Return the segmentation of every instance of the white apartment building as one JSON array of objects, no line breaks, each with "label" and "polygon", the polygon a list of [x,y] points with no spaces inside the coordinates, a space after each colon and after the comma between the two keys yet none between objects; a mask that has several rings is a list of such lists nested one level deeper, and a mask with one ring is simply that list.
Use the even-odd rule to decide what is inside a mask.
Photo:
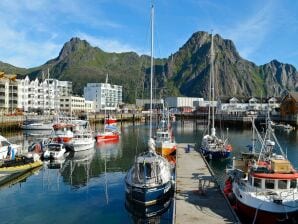
[{"label": "white apartment building", "polygon": [[85,98],[77,96],[61,96],[60,99],[60,111],[71,115],[78,114],[85,112],[90,113],[90,112],[94,112],[94,102],[92,101],[86,101]]},{"label": "white apartment building", "polygon": [[93,101],[95,102],[95,111],[98,112],[102,110],[116,110],[122,102],[122,86],[116,85],[112,85],[108,83],[88,83],[86,87],[84,87],[84,96],[86,100]]},{"label": "white apartment building", "polygon": [[15,81],[9,78],[3,78],[0,78],[0,113],[4,113],[13,112],[16,107],[17,107],[18,103],[18,93],[17,95],[18,89],[18,85],[17,81]]},{"label": "white apartment building", "polygon": [[72,94],[72,83],[68,81],[61,81],[54,79],[46,79],[41,82],[37,79],[30,81],[28,77],[24,79],[15,79],[15,75],[9,75],[5,74],[0,77],[0,113],[14,113],[17,109],[22,110],[26,112],[37,111],[39,110],[44,112],[59,111],[60,103],[60,96],[67,96]]},{"label": "white apartment building", "polygon": [[18,94],[19,98],[18,104],[18,108],[22,109],[26,112],[39,110],[48,111],[48,112],[53,111],[59,111],[60,103],[60,96],[67,96],[72,94],[72,83],[68,81],[61,81],[54,79],[46,79],[41,82],[37,79],[30,81],[27,76],[24,80],[18,80]]}]

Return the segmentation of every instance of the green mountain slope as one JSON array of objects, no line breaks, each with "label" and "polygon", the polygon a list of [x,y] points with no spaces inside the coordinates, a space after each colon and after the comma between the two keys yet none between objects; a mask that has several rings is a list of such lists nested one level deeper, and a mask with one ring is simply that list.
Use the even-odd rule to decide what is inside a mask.
[{"label": "green mountain slope", "polygon": [[[53,59],[38,67],[27,69],[17,68],[7,64],[0,62],[0,70],[19,74],[23,77],[28,74],[30,78],[42,78],[42,71],[46,72],[50,69],[50,77],[73,82],[73,89],[75,94],[83,95],[83,88],[87,83],[96,82],[104,82],[107,74],[109,78],[110,83],[123,86],[123,102],[135,103],[135,98],[147,97],[149,92],[150,56],[140,56],[133,52],[119,53],[107,53],[96,47],[93,47],[87,42],[78,38],[72,38],[69,42],[65,43],[57,58]],[[215,61],[214,65],[215,75],[215,90],[217,96],[269,96],[281,94],[284,90],[295,91],[297,88],[298,73],[295,67],[288,64],[284,64],[274,60],[267,64],[258,66],[251,62],[241,58],[232,41],[221,38],[219,35],[215,35],[214,39]],[[155,60],[154,73],[154,93],[156,97],[175,96],[181,95],[206,98],[209,92],[210,58],[211,35],[205,32],[196,32],[191,37],[177,52],[167,58]]]}]

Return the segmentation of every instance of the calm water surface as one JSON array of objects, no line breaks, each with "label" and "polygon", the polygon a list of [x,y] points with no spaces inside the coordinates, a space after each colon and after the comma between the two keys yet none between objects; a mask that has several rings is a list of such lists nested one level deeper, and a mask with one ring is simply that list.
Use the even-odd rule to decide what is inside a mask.
[{"label": "calm water surface", "polygon": [[[58,163],[45,163],[42,168],[15,184],[1,187],[0,192],[0,211],[1,223],[99,223],[150,223],[172,223],[172,205],[161,215],[148,220],[137,217],[125,209],[124,179],[126,172],[132,164],[135,155],[145,150],[145,144],[148,131],[148,127],[143,124],[126,124],[121,127],[122,132],[120,141],[116,144],[96,145],[94,149],[77,154]],[[173,124],[176,141],[180,143],[195,143],[199,144],[205,127],[196,125],[191,121],[182,122],[177,122]],[[296,168],[298,166],[298,150],[296,146],[298,135],[295,130],[289,133],[280,131],[276,133],[280,143],[287,152],[289,158]],[[245,146],[251,143],[251,130],[229,129],[230,140],[234,148],[233,155],[237,155],[240,150],[246,150]],[[29,136],[22,133],[10,133],[1,133],[13,141],[27,145],[36,140],[37,136]],[[231,163],[230,159],[224,160],[210,163],[219,181],[223,181],[225,177],[223,169]]]}]

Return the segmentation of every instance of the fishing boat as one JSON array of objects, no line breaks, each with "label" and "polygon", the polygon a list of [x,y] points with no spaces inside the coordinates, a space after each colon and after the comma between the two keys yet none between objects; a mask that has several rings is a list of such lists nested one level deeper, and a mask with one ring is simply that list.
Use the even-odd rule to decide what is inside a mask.
[{"label": "fishing boat", "polygon": [[266,223],[297,223],[298,219],[298,172],[294,168],[283,151],[275,135],[270,122],[268,122],[266,132],[263,139],[257,131],[258,138],[261,144],[261,148],[257,156],[252,156],[257,153],[250,153],[250,158],[247,159],[245,168],[238,167],[234,161],[232,169],[228,169],[228,173],[229,177],[225,183],[225,187],[224,192],[229,199],[232,205],[240,215],[242,217],[250,223],[264,223],[264,219]]},{"label": "fishing boat", "polygon": [[[212,122],[211,133],[209,133],[210,127],[210,118],[209,120],[210,114],[210,106],[209,104],[208,123],[208,133],[205,135],[203,137],[200,149],[201,153],[205,156],[210,159],[216,159],[225,158],[229,157],[232,150],[232,145],[228,144],[228,140],[227,138],[223,140],[217,136],[216,137],[215,120],[214,116],[215,112],[214,104],[212,107]],[[211,63],[210,70],[210,88],[212,100],[212,102],[214,102],[215,96],[215,89],[214,84],[215,80],[214,75],[214,51],[213,36],[211,33],[211,42],[210,65]]]},{"label": "fishing boat", "polygon": [[133,166],[130,168],[125,177],[125,185],[126,199],[141,206],[152,206],[159,203],[165,202],[172,194],[172,183],[173,185],[170,163],[162,156],[157,154],[155,150],[155,142],[152,136],[152,91],[153,69],[153,25],[154,9],[152,5],[151,10],[151,61],[150,84],[150,113],[149,132],[148,149],[144,152],[136,156]]},{"label": "fishing boat", "polygon": [[171,127],[170,122],[169,114],[167,110],[163,110],[162,117],[158,128],[156,132],[155,141],[156,147],[156,151],[158,154],[163,156],[167,158],[171,158],[171,157],[176,155],[176,151],[177,145],[174,138],[173,132]]},{"label": "fishing boat", "polygon": [[66,143],[70,142],[73,138],[74,137],[73,130],[76,125],[71,123],[57,123],[53,125],[52,140],[53,141],[59,143]]}]

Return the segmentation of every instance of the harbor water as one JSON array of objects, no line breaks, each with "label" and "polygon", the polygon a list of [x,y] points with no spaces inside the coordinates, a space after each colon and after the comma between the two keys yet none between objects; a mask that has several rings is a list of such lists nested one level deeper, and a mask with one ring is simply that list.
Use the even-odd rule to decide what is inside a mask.
[{"label": "harbor water", "polygon": [[[142,123],[138,124],[125,123],[121,127],[121,139],[118,143],[95,145],[94,149],[75,154],[59,162],[52,163],[47,162],[39,169],[9,184],[0,187],[0,211],[1,223],[80,223],[172,223],[173,207],[171,202],[161,206],[162,214],[146,219],[134,206],[131,210],[125,201],[124,177],[131,166],[136,155],[146,149],[148,126]],[[181,143],[193,143],[200,144],[204,131],[204,126],[198,126],[194,121],[178,121],[172,124],[176,142]],[[287,132],[276,131],[277,137],[294,166],[298,168],[298,151],[296,146],[298,141],[298,131]],[[232,156],[236,156],[240,151],[248,150],[246,146],[252,143],[252,131],[239,128],[230,128],[228,134],[230,141],[233,146]],[[26,147],[40,138],[39,133],[6,132],[1,134],[16,143],[20,143]],[[223,160],[209,162],[219,182],[223,183],[225,176],[224,169],[231,164],[231,158]],[[226,129],[222,133],[227,134]]]}]

